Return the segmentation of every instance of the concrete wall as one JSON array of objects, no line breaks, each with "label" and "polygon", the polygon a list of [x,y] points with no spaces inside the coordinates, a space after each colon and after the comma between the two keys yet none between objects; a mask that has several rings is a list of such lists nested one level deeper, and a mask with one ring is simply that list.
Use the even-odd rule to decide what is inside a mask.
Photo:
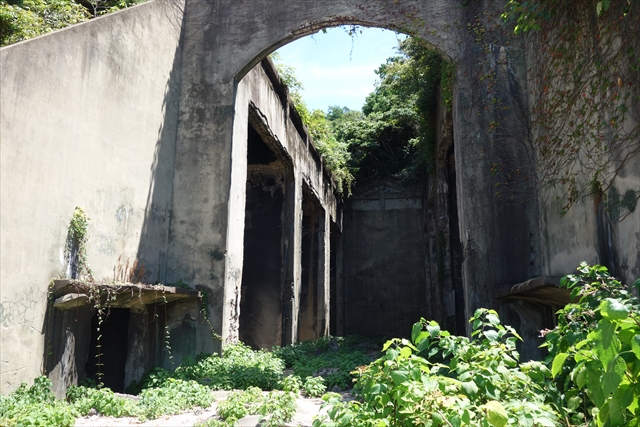
[{"label": "concrete wall", "polygon": [[[566,214],[562,215],[568,197],[559,190],[566,190],[561,181],[552,186],[542,184],[539,193],[541,217],[541,238],[543,242],[544,274],[548,276],[561,276],[574,272],[581,261],[608,266],[611,273],[629,285],[640,277],[640,210],[638,203],[640,196],[640,118],[637,113],[625,114],[624,123],[618,116],[615,126],[597,124],[597,129],[603,140],[595,140],[595,132],[579,140],[561,141],[566,146],[570,146],[579,154],[579,158],[567,157],[556,161],[564,161],[576,176],[578,189],[586,191],[578,196]],[[581,29],[589,38],[596,34],[601,43],[588,47],[595,50],[594,55],[603,55],[606,72],[598,76],[614,81],[605,91],[594,94],[587,91],[579,102],[566,110],[567,119],[550,122],[557,127],[546,129],[545,135],[564,137],[575,130],[563,123],[581,119],[582,114],[594,121],[590,112],[579,111],[581,102],[599,102],[599,97],[604,96],[612,111],[620,111],[622,103],[628,112],[640,112],[640,100],[637,84],[639,72],[633,71],[636,58],[626,53],[640,51],[640,37],[626,37],[627,31],[636,29],[638,5],[633,3],[629,12],[629,20],[620,18],[623,5],[618,5],[608,13],[596,19],[596,11],[590,8],[567,10],[578,15],[570,17],[582,23]],[[554,38],[553,29],[545,30],[528,35],[527,42],[531,48],[527,56],[532,121],[537,120],[535,102],[546,101],[542,86],[546,85],[557,90],[567,89],[560,73],[554,73],[548,81],[541,81],[539,76],[547,71],[542,33]],[[553,164],[539,152],[540,166],[539,179],[562,178],[554,172]],[[608,162],[600,172],[602,193],[591,190],[590,180],[594,178],[595,170],[601,167],[600,160]],[[537,148],[542,145],[536,141],[541,135],[540,126],[533,124],[531,138]],[[603,86],[600,81],[587,83],[584,87]],[[608,143],[606,151],[590,147]],[[608,111],[599,111],[600,117],[607,117]],[[587,122],[579,126],[591,127]],[[625,194],[631,198],[622,201]],[[622,146],[619,141],[626,139]]]},{"label": "concrete wall", "polygon": [[427,295],[427,256],[424,221],[422,189],[420,185],[396,182],[389,180],[356,187],[353,196],[347,200],[344,219],[343,254],[343,268],[345,292],[345,333],[365,336],[391,338],[398,336],[406,336],[410,333],[412,325],[422,317],[432,319],[434,314],[428,308],[435,295]]},{"label": "concrete wall", "polygon": [[[329,293],[330,284],[329,267],[329,221],[337,222],[337,200],[333,183],[295,110],[270,61],[265,59],[241,80],[237,88],[233,134],[229,213],[227,236],[226,266],[227,272],[224,288],[223,324],[222,329],[224,338],[229,341],[238,340],[240,330],[244,337],[256,337],[272,330],[276,323],[281,322],[282,335],[251,339],[253,345],[269,347],[297,341],[299,337],[310,338],[309,328],[314,331],[312,335],[321,336],[328,333]],[[248,194],[253,197],[260,193],[271,192],[272,199],[278,191],[278,203],[282,203],[280,215],[281,251],[280,258],[270,260],[281,265],[264,265],[265,271],[277,268],[281,270],[280,287],[282,305],[278,306],[271,294],[269,306],[282,309],[281,313],[264,314],[265,308],[252,303],[256,296],[245,294],[252,291],[242,281],[251,279],[243,274],[243,263],[249,262],[242,244],[246,227],[254,224],[237,212],[245,212]],[[312,313],[309,318],[309,295],[303,284],[308,283],[308,278],[303,277],[303,219],[305,215],[303,187],[318,205],[318,209],[324,213],[316,230],[315,240],[320,248],[311,261],[317,270],[317,288]],[[268,165],[247,165],[247,144],[250,123],[273,153],[275,160]],[[249,331],[240,323],[244,320],[252,322],[258,330]],[[275,182],[268,186],[265,179],[258,179],[257,175],[271,176]],[[298,322],[301,315],[305,318],[302,330]],[[241,313],[242,308],[253,311],[250,315]],[[276,166],[278,173],[268,172]],[[266,291],[253,288],[255,293]],[[271,281],[276,280],[274,271]],[[264,189],[255,189],[256,184]]]},{"label": "concrete wall", "polygon": [[181,51],[179,47],[181,14],[163,2],[153,1],[143,5],[1,49],[0,54],[0,145],[0,232],[1,236],[0,309],[1,346],[0,350],[1,392],[7,392],[42,372],[44,348],[43,327],[48,285],[51,279],[65,274],[64,249],[68,226],[75,207],[81,205],[90,218],[88,256],[95,278],[112,278],[114,268],[120,256],[122,264],[137,257],[145,264],[147,282],[164,281],[173,171]]}]

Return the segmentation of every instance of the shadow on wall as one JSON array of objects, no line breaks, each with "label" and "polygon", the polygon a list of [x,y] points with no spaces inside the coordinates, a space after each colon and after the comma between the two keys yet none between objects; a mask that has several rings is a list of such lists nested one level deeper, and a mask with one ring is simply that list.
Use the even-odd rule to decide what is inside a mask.
[{"label": "shadow on wall", "polygon": [[[144,264],[146,272],[142,281],[149,284],[160,283],[165,283],[167,266],[167,246],[169,238],[169,228],[171,216],[171,207],[178,121],[183,42],[183,11],[179,10],[168,19],[172,20],[174,30],[179,33],[180,41],[174,57],[173,66],[166,84],[164,100],[162,106],[164,120],[158,130],[158,135],[153,162],[151,166],[149,186],[144,220],[141,231],[137,257],[140,262]],[[175,8],[180,6],[171,3]]]},{"label": "shadow on wall", "polygon": [[[171,367],[171,362],[180,363],[183,357],[195,354],[196,330],[195,324],[200,308],[197,301],[158,303],[130,309],[109,309],[105,325],[111,327],[104,337],[111,342],[103,342],[103,353],[109,360],[104,360],[105,384],[120,392],[145,372],[155,366]],[[169,2],[165,13],[180,40],[175,52],[171,70],[165,86],[162,107],[163,119],[158,129],[154,156],[151,167],[147,200],[137,253],[137,258],[146,271],[140,282],[150,284],[164,283],[166,279],[167,261],[167,248],[169,236],[179,102],[183,45],[183,12],[177,3]],[[45,337],[43,368],[53,381],[56,395],[63,396],[67,387],[88,378],[95,378],[95,367],[92,361],[96,356],[95,339],[96,323],[95,308],[87,306],[65,311],[55,308],[50,300],[43,322]],[[30,301],[20,300],[11,307],[0,307],[2,319],[20,316],[23,311],[29,309]],[[165,334],[165,324],[171,334],[170,343],[172,350],[170,356],[164,346]],[[106,350],[112,351],[114,355],[107,354]]]}]

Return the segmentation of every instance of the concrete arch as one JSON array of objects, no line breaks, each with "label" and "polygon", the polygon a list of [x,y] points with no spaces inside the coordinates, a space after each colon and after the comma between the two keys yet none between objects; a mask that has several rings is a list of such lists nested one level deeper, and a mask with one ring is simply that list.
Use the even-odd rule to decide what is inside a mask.
[{"label": "concrete arch", "polygon": [[262,0],[230,2],[217,0],[212,2],[186,1],[186,43],[195,42],[200,38],[209,44],[213,42],[220,51],[226,53],[231,60],[222,64],[220,78],[225,79],[231,74],[239,81],[258,61],[277,48],[299,38],[315,33],[324,28],[352,24],[390,29],[419,36],[451,58],[457,57],[458,45],[454,42],[459,39],[458,33],[464,9],[458,0],[439,0],[426,2],[421,0],[376,0],[372,1],[350,0],[325,1],[293,0],[278,1]]},{"label": "concrete arch", "polygon": [[[243,175],[233,161],[244,154],[240,143],[233,144],[234,119],[245,106],[236,105],[235,93],[238,82],[251,67],[277,47],[326,27],[344,23],[388,28],[420,36],[456,62],[456,78],[453,97],[453,112],[459,225],[464,253],[463,274],[466,313],[472,313],[475,308],[495,306],[494,299],[498,290],[540,274],[541,265],[531,254],[539,253],[537,203],[534,196],[519,204],[509,204],[497,197],[489,166],[504,157],[525,167],[530,156],[525,143],[528,131],[526,120],[526,85],[522,41],[503,31],[499,19],[504,0],[487,0],[464,3],[457,0],[338,0],[334,1],[298,0],[269,1],[187,0],[185,10],[180,106],[180,122],[178,127],[168,264],[167,281],[183,280],[210,288],[210,309],[213,325],[229,341],[237,338],[239,280],[241,275],[242,251],[237,243],[243,226],[233,214],[243,207]],[[505,100],[499,107],[488,104],[489,96]],[[490,123],[501,122],[500,129],[493,131]],[[202,346],[203,351],[212,350],[209,344]],[[225,254],[221,258],[210,254]]]}]

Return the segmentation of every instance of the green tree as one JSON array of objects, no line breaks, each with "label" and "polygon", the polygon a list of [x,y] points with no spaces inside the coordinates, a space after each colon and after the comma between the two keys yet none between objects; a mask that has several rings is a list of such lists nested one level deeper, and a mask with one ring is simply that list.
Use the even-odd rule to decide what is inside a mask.
[{"label": "green tree", "polygon": [[428,171],[432,163],[435,140],[435,115],[440,87],[449,85],[450,68],[438,52],[423,44],[419,39],[408,38],[399,45],[400,55],[388,59],[376,72],[379,77],[375,90],[367,98],[361,114],[333,108],[329,113],[337,139],[347,144],[351,153],[350,166],[357,180],[391,177],[403,179],[415,179]]},{"label": "green tree", "polygon": [[69,0],[0,0],[0,46],[4,46],[28,39],[86,21],[93,17],[141,3],[146,0],[97,0],[77,1]]},{"label": "green tree", "polygon": [[326,114],[320,110],[310,111],[302,99],[303,86],[295,74],[295,69],[282,63],[278,55],[272,55],[282,81],[288,86],[290,95],[298,111],[326,165],[332,172],[340,192],[350,194],[353,181],[391,177],[402,179],[414,179],[426,173],[432,163],[435,140],[435,116],[438,94],[442,87],[446,106],[450,104],[451,67],[438,52],[427,46],[418,39],[408,38],[399,45],[400,54],[391,58],[376,71],[379,80],[374,91],[367,98],[362,112],[350,110],[345,107],[331,106]]},{"label": "green tree", "polygon": [[71,0],[0,0],[0,46],[4,46],[34,37],[88,20],[90,16],[86,8]]}]

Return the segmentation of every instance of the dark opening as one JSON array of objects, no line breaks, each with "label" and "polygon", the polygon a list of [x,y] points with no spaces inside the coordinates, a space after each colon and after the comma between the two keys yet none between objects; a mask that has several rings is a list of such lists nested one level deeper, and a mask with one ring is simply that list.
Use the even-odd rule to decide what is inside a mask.
[{"label": "dark opening", "polygon": [[278,160],[276,155],[262,139],[258,132],[249,124],[248,132],[247,161],[248,165],[268,165]]},{"label": "dark opening", "polygon": [[282,217],[284,201],[283,180],[284,166],[255,129],[249,125],[247,182],[244,241],[244,255],[241,294],[239,339],[254,348],[270,348],[276,345],[282,345],[282,284],[283,280],[282,233]]},{"label": "dark opening", "polygon": [[[100,382],[97,374],[101,371],[103,385],[117,392],[124,392],[125,370],[128,351],[128,330],[130,313],[129,309],[112,309],[108,310],[104,320],[100,326],[97,314],[93,316],[91,322],[91,334],[89,356],[85,367],[87,378]],[[99,344],[98,335],[102,335]],[[98,370],[98,362],[101,365]]]},{"label": "dark opening", "polygon": [[319,281],[319,262],[320,246],[319,236],[321,207],[305,186],[303,193],[303,199],[302,208],[303,212],[302,231],[302,274],[300,298],[298,331],[300,340],[314,339],[319,337],[318,322],[319,299],[321,299]]},{"label": "dark opening", "polygon": [[342,304],[341,291],[339,284],[338,259],[340,256],[340,250],[339,245],[341,236],[338,227],[332,222],[330,233],[330,335],[337,336],[341,333],[341,327],[342,317],[338,311],[338,310],[345,305]]}]

